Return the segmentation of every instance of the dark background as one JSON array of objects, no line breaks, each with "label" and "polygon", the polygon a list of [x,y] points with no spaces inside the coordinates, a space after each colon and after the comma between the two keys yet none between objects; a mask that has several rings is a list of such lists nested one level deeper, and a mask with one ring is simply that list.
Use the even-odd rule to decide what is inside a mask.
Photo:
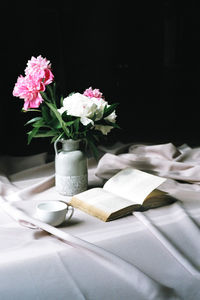
[{"label": "dark background", "polygon": [[110,136],[110,141],[120,140],[125,142],[160,143],[172,142],[176,145],[186,143],[192,146],[200,146],[199,98],[200,38],[200,11],[195,1],[160,0],[160,1],[71,1],[48,1],[21,2],[14,3],[9,1],[1,5],[1,72],[2,76],[1,86],[0,131],[1,153],[15,155],[27,155],[44,151],[51,151],[52,147],[46,139],[34,139],[29,147],[27,144],[27,128],[23,124],[33,116],[28,113],[22,113],[23,100],[12,96],[12,91],[18,76],[24,73],[27,61],[33,56],[41,55],[51,61],[56,83],[64,96],[73,91],[82,92],[90,86],[100,89],[109,103],[120,102],[117,110],[118,122],[122,129],[114,132]]}]

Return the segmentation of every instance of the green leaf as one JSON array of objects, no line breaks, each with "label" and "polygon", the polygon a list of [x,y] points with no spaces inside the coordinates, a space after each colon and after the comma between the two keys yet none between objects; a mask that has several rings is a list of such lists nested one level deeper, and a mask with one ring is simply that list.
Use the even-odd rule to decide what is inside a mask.
[{"label": "green leaf", "polygon": [[56,107],[52,104],[50,103],[46,103],[47,105],[51,110],[54,114],[58,120],[64,132],[68,137],[70,133],[69,134],[69,130],[65,127],[65,125],[64,121],[63,121],[61,116],[59,112],[58,112]]},{"label": "green leaf", "polygon": [[71,121],[65,122],[65,126],[72,126],[70,125],[74,124],[75,120]]},{"label": "green leaf", "polygon": [[25,122],[25,126],[32,123],[36,122],[42,119],[42,117],[36,117],[30,120],[26,123]]},{"label": "green leaf", "polygon": [[58,120],[60,123],[62,127],[63,122],[62,118],[59,112],[58,112],[56,107],[51,103],[46,103],[47,105],[51,110]]},{"label": "green leaf", "polygon": [[57,118],[54,119],[53,118],[51,122],[49,122],[49,127],[57,129],[60,129],[61,127],[61,125]]},{"label": "green leaf", "polygon": [[38,109],[31,108],[26,110],[25,111],[23,107],[22,110],[22,112],[27,113],[27,112],[31,112],[35,111],[40,112],[40,110]]},{"label": "green leaf", "polygon": [[56,82],[54,80],[53,87],[54,98],[56,98]]},{"label": "green leaf", "polygon": [[104,110],[103,117],[104,118],[110,115],[116,108],[119,104],[120,103],[113,103],[115,104],[111,104],[108,108],[108,106],[105,106]]},{"label": "green leaf", "polygon": [[45,92],[40,92],[41,95],[43,99],[47,101],[47,102],[51,102],[50,101],[48,97]]},{"label": "green leaf", "polygon": [[54,143],[56,140],[61,138],[64,134],[65,133],[61,133],[58,137],[58,135],[54,136],[51,140],[51,143]]},{"label": "green leaf", "polygon": [[121,129],[119,125],[115,123],[111,122],[108,120],[104,120],[106,124],[113,127],[114,128]]},{"label": "green leaf", "polygon": [[58,137],[56,136],[54,136],[51,140],[50,144],[51,142],[51,144],[55,142],[56,141]]},{"label": "green leaf", "polygon": [[46,124],[49,124],[52,120],[52,116],[50,114],[48,106],[47,108],[47,103],[44,103],[44,106],[43,104],[41,108],[42,116]]},{"label": "green leaf", "polygon": [[55,97],[52,87],[49,85],[46,86],[48,92],[49,92],[51,100],[51,103],[52,101],[55,105],[56,103],[55,99],[56,101]]},{"label": "green leaf", "polygon": [[46,131],[37,131],[39,132],[35,134],[34,137],[35,138],[36,138],[51,137],[57,135],[57,131],[56,133],[54,130],[50,130],[48,131],[44,132]]},{"label": "green leaf", "polygon": [[44,128],[48,128],[52,129],[52,127],[43,123],[44,122],[37,122],[31,126],[39,128],[43,127]]},{"label": "green leaf", "polygon": [[39,120],[33,124],[32,125],[33,127],[37,127],[40,128],[41,126],[45,126],[44,121],[43,123],[43,119]]},{"label": "green leaf", "polygon": [[78,118],[74,121],[74,125],[75,131],[77,134],[79,130],[80,118]]},{"label": "green leaf", "polygon": [[28,135],[28,145],[29,145],[33,137],[35,137],[35,136],[37,133],[39,129],[37,126],[36,128],[35,128],[27,133]]},{"label": "green leaf", "polygon": [[63,104],[63,100],[64,100],[63,96],[61,96],[60,101],[60,105],[62,108]]}]

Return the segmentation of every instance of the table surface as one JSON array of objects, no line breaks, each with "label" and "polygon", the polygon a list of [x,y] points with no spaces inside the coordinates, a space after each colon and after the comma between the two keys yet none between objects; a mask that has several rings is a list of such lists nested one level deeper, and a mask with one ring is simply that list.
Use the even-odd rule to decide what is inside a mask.
[{"label": "table surface", "polygon": [[[150,299],[200,299],[200,271],[200,205],[198,200],[191,200],[188,193],[188,200],[179,201],[167,206],[132,215],[109,222],[104,222],[76,209],[71,220],[65,222],[57,228],[76,239],[77,243],[63,241],[41,230],[34,230],[21,226],[0,208],[0,299],[68,299],[72,300],[87,299],[95,300]],[[55,190],[54,181],[54,162],[46,163],[46,155],[44,154],[21,158],[0,157],[0,190],[5,199],[15,207],[30,215],[34,215],[36,204],[44,200],[61,200],[68,201],[68,197],[59,195]],[[89,181],[91,185],[101,185],[102,181],[95,176],[95,164],[89,167]],[[87,241],[88,248],[81,247],[81,241]]]}]

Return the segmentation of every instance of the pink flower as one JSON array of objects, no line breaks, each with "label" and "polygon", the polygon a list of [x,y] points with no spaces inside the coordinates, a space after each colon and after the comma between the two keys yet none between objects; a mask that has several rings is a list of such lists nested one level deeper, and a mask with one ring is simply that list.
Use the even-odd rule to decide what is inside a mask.
[{"label": "pink flower", "polygon": [[40,92],[45,91],[45,86],[49,84],[53,81],[54,77],[54,76],[51,71],[51,66],[50,62],[46,58],[42,58],[41,54],[40,56],[36,57],[38,58],[33,57],[28,61],[27,66],[25,70],[25,77],[21,76],[19,76],[16,83],[13,91],[13,95],[22,99],[24,99],[24,110],[27,110],[29,108],[37,108],[42,103],[43,99],[40,93]]},{"label": "pink flower", "polygon": [[100,99],[104,96],[103,95],[99,90],[100,89],[92,89],[92,87],[90,87],[84,91],[83,95],[84,95],[90,98],[96,98]]},{"label": "pink flower", "polygon": [[20,97],[18,98],[24,99],[24,110],[28,110],[28,108],[38,108],[41,103],[42,103],[43,99],[41,95],[40,96],[40,92],[45,90],[45,86],[43,82],[39,80],[36,80],[35,76],[28,75],[24,77],[22,75],[18,77],[18,78],[13,91],[13,96]]},{"label": "pink flower", "polygon": [[50,61],[48,61],[45,57],[44,59],[41,55],[36,58],[32,56],[31,60],[28,61],[27,66],[25,70],[25,74],[28,75],[36,76],[37,78],[37,80],[39,80],[43,81],[45,85],[47,85],[51,83],[53,81],[54,77],[54,76],[51,71],[51,66]]}]

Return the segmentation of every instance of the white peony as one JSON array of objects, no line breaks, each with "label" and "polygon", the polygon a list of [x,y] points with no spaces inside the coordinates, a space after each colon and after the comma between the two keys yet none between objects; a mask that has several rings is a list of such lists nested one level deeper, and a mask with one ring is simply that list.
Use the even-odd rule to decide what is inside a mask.
[{"label": "white peony", "polygon": [[95,124],[95,129],[101,131],[101,132],[103,135],[107,135],[111,130],[113,127],[114,126],[105,125],[101,125],[97,124],[96,126]]},{"label": "white peony", "polygon": [[[76,117],[80,117],[80,122],[86,127],[89,123],[90,124],[94,125],[95,129],[101,131],[103,135],[107,135],[111,130],[114,127],[110,125],[105,125],[97,124],[93,123],[102,119],[105,106],[109,106],[107,102],[104,99],[100,98],[91,97],[91,98],[79,93],[75,93],[63,99],[63,106],[59,109],[58,110],[60,114],[61,114],[66,111],[68,115],[74,116]],[[110,122],[115,123],[116,121],[116,116],[117,118],[115,111],[114,111],[104,119]]]},{"label": "white peony", "polygon": [[[113,126],[109,125],[104,125],[96,124],[95,127],[95,129],[101,131],[101,132],[103,135],[107,135],[111,130],[112,128],[113,130]],[[111,114],[106,117],[105,116],[105,120],[109,120],[107,121],[114,123],[116,122],[116,118],[117,116],[114,110]]]},{"label": "white peony", "polygon": [[64,106],[59,109],[58,110],[60,114],[61,114],[67,110],[67,114],[72,116],[79,117],[81,122],[84,126],[88,125],[90,122],[93,126],[94,125],[94,121],[100,120],[103,116],[104,107],[108,104],[107,103],[106,101],[100,98],[100,99],[95,98],[95,97],[91,98],[79,93],[75,93],[63,99],[63,105]]},{"label": "white peony", "polygon": [[90,123],[94,124],[93,120],[92,119],[94,115],[97,108],[96,104],[87,97],[79,93],[75,93],[63,99],[63,105],[64,106],[59,109],[58,110],[60,114],[61,114],[67,110],[67,114],[72,116],[79,117],[81,122],[84,126],[88,125]]},{"label": "white peony", "polygon": [[117,116],[114,110],[112,113],[105,118],[105,120],[108,120],[109,122],[116,123],[116,118]]},{"label": "white peony", "polygon": [[101,98],[96,98],[94,97],[89,99],[96,105],[95,117],[95,121],[101,120],[102,119],[105,106],[109,104],[105,101],[105,100]]}]

